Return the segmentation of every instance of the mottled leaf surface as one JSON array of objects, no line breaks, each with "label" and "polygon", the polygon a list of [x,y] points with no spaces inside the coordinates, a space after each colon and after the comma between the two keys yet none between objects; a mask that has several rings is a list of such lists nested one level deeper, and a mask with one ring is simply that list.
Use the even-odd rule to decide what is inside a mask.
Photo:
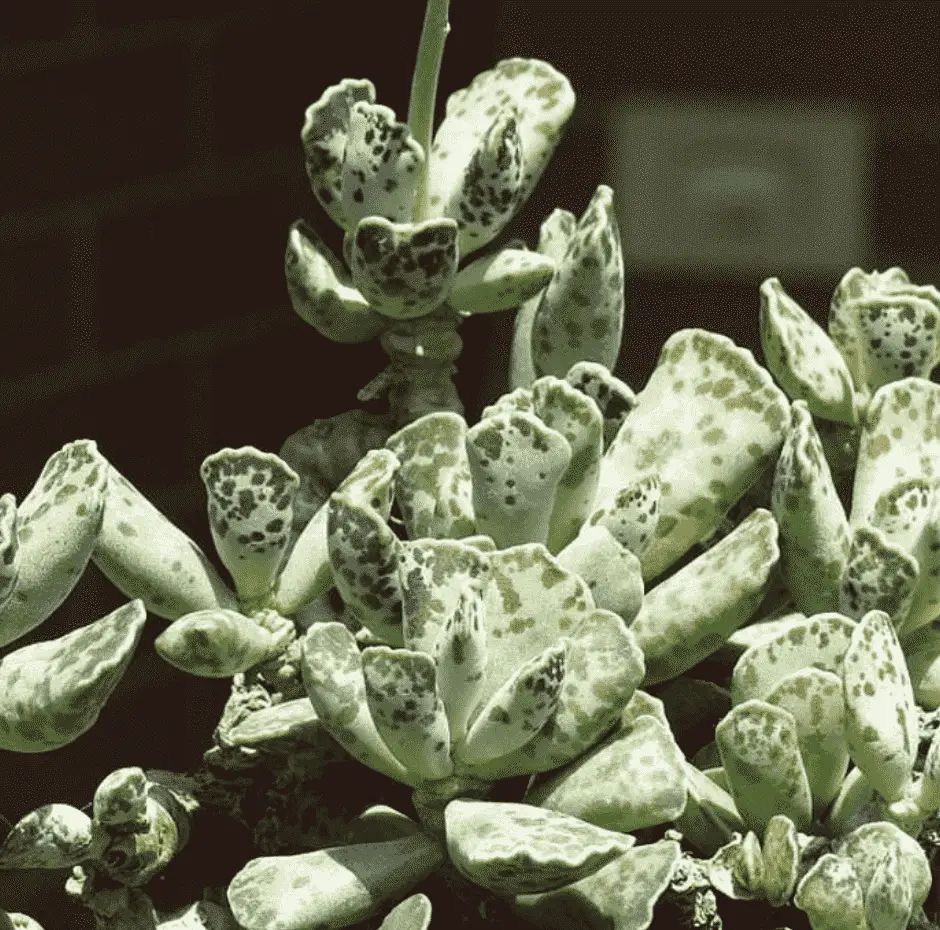
[{"label": "mottled leaf surface", "polygon": [[67,804],[47,804],[27,814],[14,825],[0,846],[0,869],[60,869],[73,867],[90,856],[93,843],[92,820],[87,814]]},{"label": "mottled leaf surface", "polygon": [[504,248],[493,254],[477,259],[457,273],[448,301],[449,305],[462,316],[496,312],[519,306],[525,301],[538,295],[551,279],[556,265],[550,258],[535,251],[515,248]]}]

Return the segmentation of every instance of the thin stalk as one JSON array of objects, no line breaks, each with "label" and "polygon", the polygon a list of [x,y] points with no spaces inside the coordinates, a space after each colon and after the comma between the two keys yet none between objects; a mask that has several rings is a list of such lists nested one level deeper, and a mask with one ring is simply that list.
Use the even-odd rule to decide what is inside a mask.
[{"label": "thin stalk", "polygon": [[450,0],[428,0],[412,84],[408,115],[408,123],[414,138],[422,146],[425,158],[415,197],[414,216],[415,221],[421,221],[428,216],[428,175],[437,89],[445,42],[450,29],[448,18]]}]

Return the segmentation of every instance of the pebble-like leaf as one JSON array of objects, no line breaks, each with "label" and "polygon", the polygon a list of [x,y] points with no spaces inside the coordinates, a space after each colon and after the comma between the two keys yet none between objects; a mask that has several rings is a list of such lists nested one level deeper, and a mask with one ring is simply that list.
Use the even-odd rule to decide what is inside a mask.
[{"label": "pebble-like leaf", "polygon": [[599,185],[569,239],[566,251],[542,296],[534,317],[531,340],[532,358],[536,374],[563,377],[573,364],[584,360],[598,362],[612,370],[619,356],[624,314],[624,268],[619,229],[613,203],[613,191],[607,185]]},{"label": "pebble-like leaf", "polygon": [[663,681],[681,674],[716,650],[732,632],[747,621],[760,604],[769,582],[770,573],[778,559],[777,526],[769,511],[757,509],[720,541],[646,594],[639,612],[631,627],[645,655],[647,684]]},{"label": "pebble-like leaf", "polygon": [[0,845],[0,869],[60,869],[75,866],[91,856],[94,839],[91,818],[85,813],[67,804],[47,804],[29,813],[15,824]]},{"label": "pebble-like leaf", "polygon": [[432,904],[426,895],[419,893],[406,899],[393,908],[385,918],[378,930],[427,930],[432,916]]},{"label": "pebble-like leaf", "polygon": [[[0,613],[0,647],[12,642],[44,622],[66,598],[80,578],[92,554],[101,524],[109,465],[92,440],[79,440],[66,445],[48,459],[36,483],[17,508],[15,517],[16,547],[9,538],[4,549],[8,558],[15,558],[16,583]],[[10,532],[12,500],[6,504],[6,526]],[[10,578],[8,574],[5,583],[9,591]]]},{"label": "pebble-like leaf", "polygon": [[140,767],[126,767],[114,771],[104,778],[96,789],[93,801],[93,817],[98,825],[125,831],[135,826],[146,827],[147,805],[149,785],[145,772]]},{"label": "pebble-like leaf", "polygon": [[743,837],[737,836],[717,851],[707,863],[707,873],[711,886],[722,894],[734,900],[752,900],[764,897],[765,891],[764,865],[761,845],[754,832],[749,830]]},{"label": "pebble-like leaf", "polygon": [[410,784],[412,777],[385,744],[377,730],[368,706],[361,654],[353,634],[340,622],[313,625],[307,633],[303,643],[302,668],[304,686],[316,713],[334,739],[359,761],[399,781]]},{"label": "pebble-like leaf", "polygon": [[803,400],[814,414],[826,419],[852,424],[857,419],[852,378],[845,360],[825,331],[784,290],[779,280],[774,277],[764,281],[760,288],[760,331],[763,350],[768,367],[790,398]]},{"label": "pebble-like leaf", "polygon": [[891,846],[887,850],[883,859],[872,877],[865,894],[865,903],[868,926],[872,930],[906,930],[912,916],[912,892],[906,872],[900,859],[900,852],[898,846]]},{"label": "pebble-like leaf", "polygon": [[[468,87],[449,95],[445,116],[435,135],[429,161],[429,201],[432,216],[450,215],[467,226],[466,245],[473,249],[492,239],[530,195],[551,156],[574,106],[575,96],[568,79],[550,65],[536,59],[511,58],[500,62],[493,68],[476,76]],[[509,183],[514,171],[512,163],[521,156],[522,168],[509,202]],[[452,213],[448,209],[465,201],[469,211],[465,216]],[[501,166],[500,157],[511,164]],[[491,176],[499,168],[496,179]]]},{"label": "pebble-like leaf", "polygon": [[142,634],[146,614],[142,601],[134,600],[96,621],[53,640],[34,643],[7,654],[0,661],[0,748],[20,752],[46,752],[74,741],[95,723],[103,706],[125,672]]},{"label": "pebble-like leaf", "polygon": [[438,868],[444,859],[441,847],[424,833],[395,840],[331,848],[296,855],[263,857],[250,860],[234,877],[228,887],[227,899],[238,925],[246,930],[325,930],[345,927],[366,919],[387,902],[399,898]]},{"label": "pebble-like leaf", "polygon": [[761,835],[774,814],[786,814],[799,830],[807,830],[812,818],[812,802],[809,785],[800,754],[795,721],[789,712],[761,700],[750,700],[733,708],[716,728],[715,734],[722,762],[736,806],[748,828]]},{"label": "pebble-like leaf", "polygon": [[672,821],[683,813],[687,798],[684,758],[669,729],[651,716],[643,715],[635,724],[527,793],[526,802],[573,816],[601,827],[627,833]]},{"label": "pebble-like leaf", "polygon": [[809,615],[838,607],[840,585],[849,550],[848,522],[811,416],[804,401],[796,400],[791,407],[790,426],[774,471],[771,508],[780,529],[781,568],[797,607]]},{"label": "pebble-like leaf", "polygon": [[344,79],[339,84],[328,87],[317,102],[307,108],[301,136],[306,158],[306,169],[314,193],[322,206],[336,223],[347,229],[355,225],[346,218],[343,207],[342,188],[343,163],[347,142],[352,108],[361,100],[373,104],[376,98],[375,89],[370,81],[362,79]]},{"label": "pebble-like leaf", "polygon": [[560,433],[548,427],[534,415],[520,412],[512,414],[499,414],[485,418],[468,431],[466,442],[473,487],[473,506],[478,530],[491,536],[499,549],[529,542],[547,544],[557,492],[572,459],[571,445]]},{"label": "pebble-like leaf", "polygon": [[772,906],[779,907],[788,903],[794,892],[797,882],[800,853],[796,828],[788,817],[781,815],[775,815],[770,820],[765,831],[761,849],[764,889],[767,899]]},{"label": "pebble-like leaf", "polygon": [[846,735],[852,759],[884,798],[889,802],[898,800],[911,775],[918,748],[918,724],[916,706],[904,655],[888,616],[880,611],[872,611],[864,616],[854,631],[844,662],[843,674],[846,706]]},{"label": "pebble-like leaf", "polygon": [[657,474],[648,474],[634,481],[618,491],[608,505],[595,510],[590,517],[590,525],[600,525],[608,529],[621,545],[640,557],[655,537],[658,524],[661,493],[661,482]]},{"label": "pebble-like leaf", "polygon": [[565,375],[565,380],[594,400],[601,412],[604,419],[604,449],[608,447],[618,432],[627,415],[635,407],[636,395],[629,386],[611,373],[604,365],[598,362],[583,360],[573,365]]},{"label": "pebble-like leaf", "polygon": [[743,833],[746,828],[729,792],[689,762],[683,764],[688,794],[684,811],[676,820],[676,827],[701,855],[710,856],[731,840],[734,833]]},{"label": "pebble-like leaf", "polygon": [[395,498],[401,512],[409,538],[459,538],[475,532],[472,502],[472,485],[466,446],[467,423],[462,417],[454,412],[444,411],[425,415],[389,437],[386,445],[402,463],[395,480]]},{"label": "pebble-like leaf", "polygon": [[285,274],[288,294],[293,308],[298,316],[330,340],[340,343],[358,343],[367,341],[377,336],[388,323],[383,317],[370,308],[368,301],[353,285],[350,273],[321,240],[312,227],[302,220],[298,220],[290,227],[285,257]]},{"label": "pebble-like leaf", "polygon": [[514,909],[528,921],[547,930],[556,930],[560,927],[581,928],[612,928],[616,930],[646,930],[652,924],[655,907],[660,897],[668,888],[681,855],[680,845],[671,839],[632,848],[609,864],[588,877],[558,890],[542,894],[520,895],[515,898]]},{"label": "pebble-like leaf", "polygon": [[806,912],[813,930],[856,930],[866,927],[866,920],[862,887],[851,863],[840,856],[828,852],[819,858],[798,884],[794,898],[795,906]]},{"label": "pebble-like leaf", "polygon": [[913,602],[919,578],[919,567],[917,561],[898,546],[889,542],[881,531],[871,526],[860,526],[853,532],[839,592],[839,611],[856,620],[873,610],[885,611],[896,628],[901,627]]},{"label": "pebble-like leaf", "polygon": [[431,219],[416,223],[395,223],[379,216],[369,216],[359,222],[350,243],[349,259],[353,282],[375,311],[385,317],[396,319],[409,319],[429,314],[447,297],[452,286],[458,265],[457,224],[451,219]]},{"label": "pebble-like leaf", "polygon": [[436,684],[436,667],[432,657],[422,652],[378,646],[365,648],[362,654],[362,667],[368,704],[375,726],[387,747],[411,774],[429,780],[445,778],[452,773],[453,767],[450,757],[450,735],[448,721]]},{"label": "pebble-like leaf", "polygon": [[447,846],[451,861],[460,873],[475,884],[500,894],[523,894],[550,891],[586,877],[627,851],[633,844],[633,838],[588,824],[576,818],[524,804],[465,800],[451,801],[445,810],[445,826]]},{"label": "pebble-like leaf", "polygon": [[330,738],[325,736],[324,728],[309,698],[301,697],[254,711],[229,730],[225,735],[227,741],[233,745],[256,749],[263,749],[279,743],[287,743],[308,747],[317,747]]},{"label": "pebble-like leaf", "polygon": [[688,329],[675,333],[664,345],[657,367],[604,457],[595,508],[611,507],[619,491],[649,473],[658,473],[661,481],[660,514],[655,538],[642,555],[645,579],[655,578],[693,545],[705,539],[718,528],[727,512],[775,459],[782,443],[789,414],[789,402],[751,353],[725,337],[704,330]]},{"label": "pebble-like leaf", "polygon": [[525,301],[538,295],[551,279],[555,268],[553,260],[535,251],[513,248],[505,248],[493,254],[477,259],[457,273],[448,300],[449,305],[462,316],[496,312],[518,306]]},{"label": "pebble-like leaf", "polygon": [[351,106],[340,183],[340,188],[346,222],[353,226],[367,216],[380,216],[394,222],[409,222],[413,216],[415,192],[426,160],[421,145],[413,138],[407,123],[398,122],[392,109],[367,101],[358,101]]},{"label": "pebble-like leaf", "polygon": [[208,456],[201,465],[200,474],[207,490],[210,527],[219,556],[234,579],[239,595],[246,599],[263,597],[270,591],[287,550],[292,522],[292,502],[300,482],[296,473],[279,457],[248,446],[237,449],[227,448]]}]

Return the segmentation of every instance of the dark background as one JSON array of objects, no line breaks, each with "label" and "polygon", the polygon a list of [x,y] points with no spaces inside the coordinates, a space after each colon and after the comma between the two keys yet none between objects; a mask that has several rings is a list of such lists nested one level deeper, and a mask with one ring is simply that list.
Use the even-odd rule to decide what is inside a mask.
[{"label": "dark background", "polygon": [[[384,366],[378,347],[329,344],[289,310],[281,264],[288,225],[302,215],[338,244],[307,185],[299,139],[304,110],[329,85],[347,76],[371,78],[382,102],[404,117],[423,12],[422,0],[357,4],[294,0],[267,3],[212,0],[49,0],[42,4],[4,4],[0,16],[0,437],[0,491],[25,496],[49,455],[72,438],[94,437],[105,455],[210,553],[198,463],[224,445],[250,444],[275,452],[290,431],[355,405],[355,392]],[[544,57],[569,76],[579,97],[576,115],[534,198],[510,232],[534,244],[541,219],[557,205],[580,214],[598,182],[617,183],[607,169],[605,106],[614,97],[662,95],[704,101],[734,99],[851,107],[865,114],[871,127],[868,203],[869,267],[904,266],[917,282],[940,284],[940,98],[940,3],[688,4],[531,0],[454,0],[438,103],[501,57]],[[47,801],[86,804],[103,775],[122,764],[185,770],[198,764],[227,693],[227,685],[183,676],[153,657],[152,641],[164,624],[153,618],[129,673],[93,730],[69,747],[39,757],[0,753],[0,813],[12,821]],[[690,323],[722,332],[757,350],[757,276],[700,269],[694,273],[628,268],[626,336],[618,373],[641,388],[668,333]],[[459,383],[471,414],[503,388],[510,315],[468,321]],[[102,615],[123,601],[92,566],[69,601],[42,628],[12,647],[59,635]],[[67,925],[55,906],[64,875],[49,883],[34,872],[0,880],[0,908],[31,911],[50,930]],[[787,288],[820,320],[839,274],[788,277]]]}]

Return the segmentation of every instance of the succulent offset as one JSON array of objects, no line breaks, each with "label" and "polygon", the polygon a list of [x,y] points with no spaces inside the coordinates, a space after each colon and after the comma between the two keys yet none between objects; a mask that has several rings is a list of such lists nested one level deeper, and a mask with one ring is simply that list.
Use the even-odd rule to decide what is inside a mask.
[{"label": "succulent offset", "polygon": [[[0,644],[30,634],[64,602],[90,560],[131,600],[105,617],[56,639],[15,648],[0,659],[0,748],[21,753],[54,750],[87,732],[133,658],[148,613],[169,622],[154,641],[158,655],[184,673],[233,681],[204,767],[186,775],[127,766],[105,775],[87,808],[52,802],[21,817],[0,845],[0,869],[72,869],[66,890],[109,930],[315,930],[384,917],[381,930],[426,930],[445,891],[536,925],[646,930],[696,883],[700,927],[706,893],[803,910],[814,930],[899,930],[926,919],[940,798],[940,731],[927,724],[940,701],[940,397],[929,375],[939,360],[940,292],[911,283],[904,271],[848,272],[834,292],[826,333],[772,278],[761,284],[759,325],[766,366],[721,334],[682,328],[666,342],[650,380],[636,393],[615,375],[624,321],[624,268],[611,189],[599,185],[581,217],[559,208],[543,222],[536,250],[499,239],[540,178],[575,103],[567,78],[540,60],[508,58],[450,97],[442,124],[431,124],[448,3],[430,0],[407,124],[379,103],[369,80],[341,80],[307,110],[301,138],[314,197],[346,236],[339,259],[303,220],[290,228],[285,275],[294,311],[334,342],[381,341],[391,364],[360,396],[389,399],[386,414],[353,410],[296,431],[276,455],[250,447],[219,450],[202,463],[215,561],[167,519],[85,439],[54,453],[24,501],[0,497]],[[151,884],[185,850],[207,809],[249,827],[257,854],[181,909],[163,910]],[[507,376],[510,389],[468,424],[452,381],[461,317],[517,308]],[[334,795],[364,773],[412,812]],[[30,917],[0,912],[0,927],[38,928]]]}]

